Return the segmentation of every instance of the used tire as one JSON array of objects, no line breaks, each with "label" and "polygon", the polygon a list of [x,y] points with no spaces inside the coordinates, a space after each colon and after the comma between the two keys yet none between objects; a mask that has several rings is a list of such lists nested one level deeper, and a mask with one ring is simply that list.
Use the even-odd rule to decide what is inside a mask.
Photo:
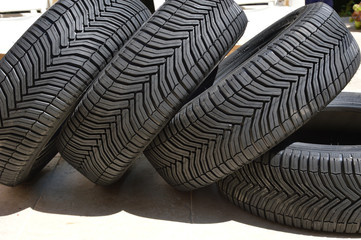
[{"label": "used tire", "polygon": [[180,190],[190,190],[202,187],[217,181],[255,159],[276,145],[303,125],[333,99],[349,81],[355,73],[360,63],[360,54],[358,45],[337,14],[327,4],[317,3],[300,8],[277,22],[261,33],[223,61],[214,84],[182,108],[147,148],[145,154],[154,167],[169,184]]},{"label": "used tire", "polygon": [[[344,94],[312,120],[293,137],[293,143],[288,140],[252,163],[245,166],[238,171],[220,181],[218,185],[221,192],[233,203],[254,214],[275,222],[305,229],[344,233],[361,233],[361,142],[359,138],[361,131],[361,94]],[[335,143],[348,145],[330,145]],[[303,142],[297,142],[300,137]],[[307,142],[302,140],[309,137]],[[320,129],[320,123],[324,124]]]},{"label": "used tire", "polygon": [[56,151],[52,142],[47,145],[49,141],[54,141],[54,137],[60,127],[74,108],[77,101],[89,84],[123,44],[142,24],[150,16],[150,12],[140,1],[110,0],[60,0],[34,23],[0,61],[0,182],[6,185],[13,186],[23,181],[29,176],[40,170],[54,155]]},{"label": "used tire", "polygon": [[139,30],[131,40],[127,42],[114,59],[105,69],[86,93],[72,116],[64,127],[59,138],[58,149],[64,159],[93,182],[104,185],[110,184],[118,180],[162,128],[181,107],[189,96],[212,70],[238,40],[244,32],[247,20],[241,8],[234,2],[230,0],[168,0],[158,10]]}]

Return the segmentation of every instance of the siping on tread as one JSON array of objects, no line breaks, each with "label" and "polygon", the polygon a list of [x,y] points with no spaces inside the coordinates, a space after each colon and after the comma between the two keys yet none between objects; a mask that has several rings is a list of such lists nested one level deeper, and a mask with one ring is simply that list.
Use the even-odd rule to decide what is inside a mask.
[{"label": "siping on tread", "polygon": [[[254,214],[272,221],[290,226],[312,230],[343,233],[361,233],[361,147],[359,138],[360,130],[359,124],[361,117],[361,107],[360,103],[361,97],[360,93],[342,93],[328,107],[292,136],[275,148],[258,159],[218,182],[221,193],[238,206]],[[352,122],[348,117],[355,118]],[[325,126],[319,126],[323,122]],[[325,122],[326,117],[329,121]]]},{"label": "siping on tread", "polygon": [[0,183],[11,186],[22,182],[28,177],[41,169],[56,153],[54,138],[60,126],[72,111],[83,92],[100,71],[112,58],[114,54],[141,25],[150,16],[150,12],[140,1],[106,0],[60,0],[37,20],[24,34],[0,61]]},{"label": "siping on tread", "polygon": [[251,40],[222,62],[213,85],[182,108],[146,149],[145,154],[151,163],[168,183],[180,190],[190,190],[202,187],[217,181],[260,156],[299,128],[324,107],[335,97],[353,76],[360,64],[360,54],[358,45],[337,14],[327,4],[317,3],[299,9],[280,20]]},{"label": "siping on tread", "polygon": [[116,182],[161,129],[177,111],[196,88],[212,70],[238,40],[243,33],[246,25],[246,18],[240,7],[231,0],[203,0],[199,1],[191,0],[169,0],[143,25],[135,35],[119,52],[116,58],[109,64],[83,97],[74,113],[64,127],[59,139],[58,148],[63,158],[93,182],[104,185]]}]

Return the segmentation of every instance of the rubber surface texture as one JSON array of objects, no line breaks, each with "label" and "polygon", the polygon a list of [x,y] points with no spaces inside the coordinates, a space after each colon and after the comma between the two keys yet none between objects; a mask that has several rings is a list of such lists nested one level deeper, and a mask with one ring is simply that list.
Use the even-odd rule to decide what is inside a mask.
[{"label": "rubber surface texture", "polygon": [[[335,99],[332,104],[308,123],[296,135],[300,136],[309,135],[317,138],[320,133],[319,123],[323,122],[328,125],[322,129],[327,130],[327,134],[338,138],[339,144],[344,144],[344,140],[351,145],[333,145],[332,138],[326,139],[318,143],[302,142],[297,142],[298,137],[292,137],[294,142],[287,141],[253,162],[245,166],[235,173],[219,181],[218,185],[221,192],[233,203],[254,214],[275,222],[304,229],[344,233],[361,233],[361,142],[359,138],[360,134],[361,104],[361,93],[346,93]],[[350,122],[346,117],[351,114],[358,120]],[[344,133],[345,126],[347,132],[345,140],[337,135]],[[351,136],[355,136],[353,144],[348,141]],[[313,134],[304,132],[304,130],[313,130]],[[324,122],[325,118],[331,119],[331,123]],[[332,123],[332,118],[338,119]],[[347,131],[353,129],[353,134]]]},{"label": "rubber surface texture", "polygon": [[201,83],[238,40],[243,33],[247,22],[245,15],[239,6],[230,0],[169,0],[149,19],[135,35],[118,53],[116,57],[104,70],[84,96],[74,113],[63,129],[58,146],[59,151],[68,162],[93,182],[104,185],[110,184],[118,180],[162,128],[181,107],[189,96]]},{"label": "rubber surface texture", "polygon": [[56,153],[54,139],[59,128],[75,107],[77,101],[89,84],[123,44],[141,25],[150,16],[150,12],[140,1],[104,0],[60,0],[37,20],[23,35],[0,62],[0,182],[7,185],[13,186],[23,181],[28,177],[41,169]]},{"label": "rubber surface texture", "polygon": [[222,63],[213,85],[182,108],[148,147],[145,154],[155,168],[168,183],[180,190],[190,190],[202,187],[217,181],[255,159],[276,145],[303,125],[315,114],[325,107],[341,90],[349,81],[355,73],[360,63],[360,54],[358,45],[337,14],[327,4],[317,3],[299,9],[278,21],[235,52]]}]

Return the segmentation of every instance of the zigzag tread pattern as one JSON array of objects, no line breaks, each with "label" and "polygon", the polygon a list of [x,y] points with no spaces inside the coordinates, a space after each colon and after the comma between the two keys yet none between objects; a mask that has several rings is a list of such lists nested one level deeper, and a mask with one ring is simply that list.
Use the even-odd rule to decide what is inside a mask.
[{"label": "zigzag tread pattern", "polygon": [[[226,70],[221,70],[220,79],[216,76],[215,84],[181,109],[149,146],[145,152],[148,159],[168,183],[181,190],[191,190],[213,183],[260,156],[299,128],[333,99],[354,75],[360,63],[360,53],[357,43],[334,11],[325,4],[313,4],[297,10],[279,21],[256,37],[246,46],[223,61],[222,65],[226,66]],[[258,39],[269,39],[260,49]],[[248,59],[242,58],[241,54],[249,55]]]},{"label": "zigzag tread pattern", "polygon": [[218,182],[220,192],[236,205],[256,215],[272,221],[291,226],[310,230],[345,233],[361,233],[361,227],[361,187],[361,156],[359,147],[355,149],[338,147],[328,149],[309,150],[309,144],[294,143],[281,151],[269,153],[265,155],[260,159],[249,164]]},{"label": "zigzag tread pattern", "polygon": [[150,12],[140,1],[104,0],[60,0],[34,23],[17,42],[0,62],[0,182],[7,185],[15,185],[21,182],[30,174],[34,165],[37,171],[48,162],[56,151],[54,142],[46,146],[73,109],[77,101],[90,83],[100,71],[112,58],[114,54],[125,42],[150,16]]},{"label": "zigzag tread pattern", "polygon": [[58,148],[63,158],[92,181],[101,184],[109,184],[118,180],[130,165],[142,152],[155,136],[177,111],[188,97],[205,78],[238,40],[243,33],[246,25],[246,18],[241,8],[232,1],[226,0],[197,1],[193,0],[169,0],[162,6],[124,47],[89,89],[80,102],[75,112],[64,127],[59,140]]}]

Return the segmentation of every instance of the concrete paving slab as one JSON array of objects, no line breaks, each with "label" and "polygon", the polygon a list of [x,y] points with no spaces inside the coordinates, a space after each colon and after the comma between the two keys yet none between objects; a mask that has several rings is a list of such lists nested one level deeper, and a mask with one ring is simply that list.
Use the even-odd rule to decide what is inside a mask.
[{"label": "concrete paving slab", "polygon": [[[323,233],[319,232],[305,231],[273,223],[252,215],[234,206],[220,195],[215,185],[191,192],[178,192],[168,186],[154,170],[143,156],[121,182],[108,187],[95,186],[71,168],[68,164],[61,160],[49,176],[43,176],[45,183],[41,193],[35,192],[40,198],[35,205],[16,211],[8,211],[2,210],[0,220],[0,232],[2,240],[13,239],[88,239],[211,239],[243,238],[250,239],[262,239],[277,240],[281,238],[294,239],[333,239],[355,237],[360,236]],[[16,203],[18,199],[11,199],[1,194],[2,199],[12,200]],[[18,187],[13,189],[14,194],[20,191]],[[37,185],[40,179],[32,184]]]},{"label": "concrete paving slab", "polygon": [[32,220],[22,231],[18,236],[21,239],[32,239],[36,240],[43,239],[61,240],[68,239],[73,240],[112,239],[177,239],[181,240],[188,239],[192,239],[192,225],[188,224],[165,221],[139,217],[126,212],[122,212],[114,215],[99,217],[87,217],[71,216],[43,213],[32,210]]},{"label": "concrete paving slab", "polygon": [[105,216],[125,212],[142,217],[171,221],[190,223],[191,221],[190,197],[189,193],[176,191],[167,184],[150,165],[143,155],[138,161],[126,174],[118,183],[105,187],[94,184],[65,162],[61,161],[55,170],[56,173],[44,188],[44,191],[34,207],[34,210],[49,213],[65,215],[88,216]]},{"label": "concrete paving slab", "polygon": [[61,156],[56,156],[41,172],[41,173],[32,179],[18,186],[14,187],[0,186],[0,239],[21,239],[19,237],[22,233],[27,225],[32,219],[32,208],[36,205],[48,183],[55,172],[55,168]]},{"label": "concrete paving slab", "polygon": [[[0,233],[1,239],[9,240],[12,239],[23,239],[19,237],[22,235],[22,234],[27,225],[32,219],[32,215],[33,211],[30,207],[24,210],[19,210],[19,211],[13,214],[2,216],[0,216],[0,222],[1,226],[0,229]],[[9,198],[8,198],[6,199],[13,200]]]},{"label": "concrete paving slab", "polygon": [[23,210],[30,207],[34,207],[37,203],[41,195],[51,179],[57,164],[61,156],[57,156],[36,176],[32,179],[18,186],[14,187],[9,187],[1,185],[0,190],[0,217],[13,214]]}]

